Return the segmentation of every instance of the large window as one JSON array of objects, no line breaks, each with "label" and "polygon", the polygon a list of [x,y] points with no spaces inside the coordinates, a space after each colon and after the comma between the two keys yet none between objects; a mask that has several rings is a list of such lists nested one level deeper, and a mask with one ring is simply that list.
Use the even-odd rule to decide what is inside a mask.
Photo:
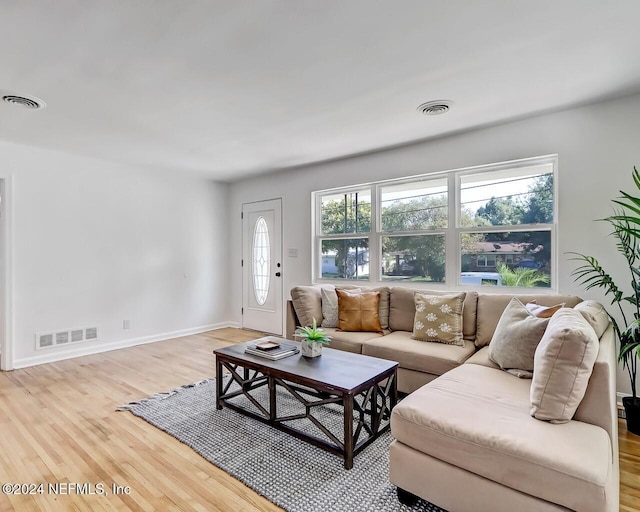
[{"label": "large window", "polygon": [[314,266],[314,280],[368,280],[374,282],[416,282],[462,286],[554,287],[554,241],[556,225],[554,183],[557,158],[550,156],[466,169],[315,193]]}]

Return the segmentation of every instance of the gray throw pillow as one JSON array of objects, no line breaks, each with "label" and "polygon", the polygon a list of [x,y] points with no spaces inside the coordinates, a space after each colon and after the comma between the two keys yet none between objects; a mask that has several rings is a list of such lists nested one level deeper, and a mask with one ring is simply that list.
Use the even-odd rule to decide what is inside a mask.
[{"label": "gray throw pillow", "polygon": [[489,346],[489,358],[503,369],[521,378],[531,378],[534,367],[535,351],[543,336],[550,319],[546,318],[539,318],[532,314],[517,298],[513,298],[501,316]]},{"label": "gray throw pillow", "polygon": [[291,289],[291,294],[293,306],[300,326],[308,326],[312,325],[314,318],[320,326],[322,319],[321,296],[321,289],[317,286],[297,286]]}]

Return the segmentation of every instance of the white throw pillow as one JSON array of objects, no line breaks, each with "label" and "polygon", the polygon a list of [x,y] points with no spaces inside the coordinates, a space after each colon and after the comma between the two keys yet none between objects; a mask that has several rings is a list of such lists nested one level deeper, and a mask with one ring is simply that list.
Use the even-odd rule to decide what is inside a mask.
[{"label": "white throw pillow", "polygon": [[535,352],[532,384],[530,389],[531,415],[540,420],[545,420],[554,423],[566,423],[572,419],[586,392],[587,387],[599,349],[599,341],[594,330],[577,310],[563,307],[550,320],[546,330]]},{"label": "white throw pillow", "polygon": [[574,309],[580,312],[588,323],[593,327],[598,338],[601,338],[603,334],[609,326],[610,322],[610,319],[603,305],[598,302],[591,300],[586,300],[576,305]]}]

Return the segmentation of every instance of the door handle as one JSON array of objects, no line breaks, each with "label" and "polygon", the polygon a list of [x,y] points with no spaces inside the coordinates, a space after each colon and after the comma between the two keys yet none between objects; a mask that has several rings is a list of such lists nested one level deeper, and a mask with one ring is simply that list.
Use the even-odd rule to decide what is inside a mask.
[{"label": "door handle", "polygon": [[275,275],[276,277],[280,277],[281,276],[281,272],[276,272]]}]

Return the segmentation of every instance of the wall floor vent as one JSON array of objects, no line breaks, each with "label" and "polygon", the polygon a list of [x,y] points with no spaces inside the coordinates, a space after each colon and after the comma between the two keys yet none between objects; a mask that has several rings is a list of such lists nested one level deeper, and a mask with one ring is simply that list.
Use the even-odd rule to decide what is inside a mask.
[{"label": "wall floor vent", "polygon": [[68,345],[72,343],[95,341],[99,340],[98,327],[88,327],[84,328],[76,328],[51,332],[37,333],[35,337],[36,339],[36,349],[46,349],[55,347]]},{"label": "wall floor vent", "polygon": [[43,348],[50,347],[54,345],[54,335],[52,334],[39,334],[41,335],[37,335],[37,348]]},{"label": "wall floor vent", "polygon": [[55,343],[56,345],[65,344],[69,342],[70,334],[67,330],[63,332],[57,332],[55,335]]}]

